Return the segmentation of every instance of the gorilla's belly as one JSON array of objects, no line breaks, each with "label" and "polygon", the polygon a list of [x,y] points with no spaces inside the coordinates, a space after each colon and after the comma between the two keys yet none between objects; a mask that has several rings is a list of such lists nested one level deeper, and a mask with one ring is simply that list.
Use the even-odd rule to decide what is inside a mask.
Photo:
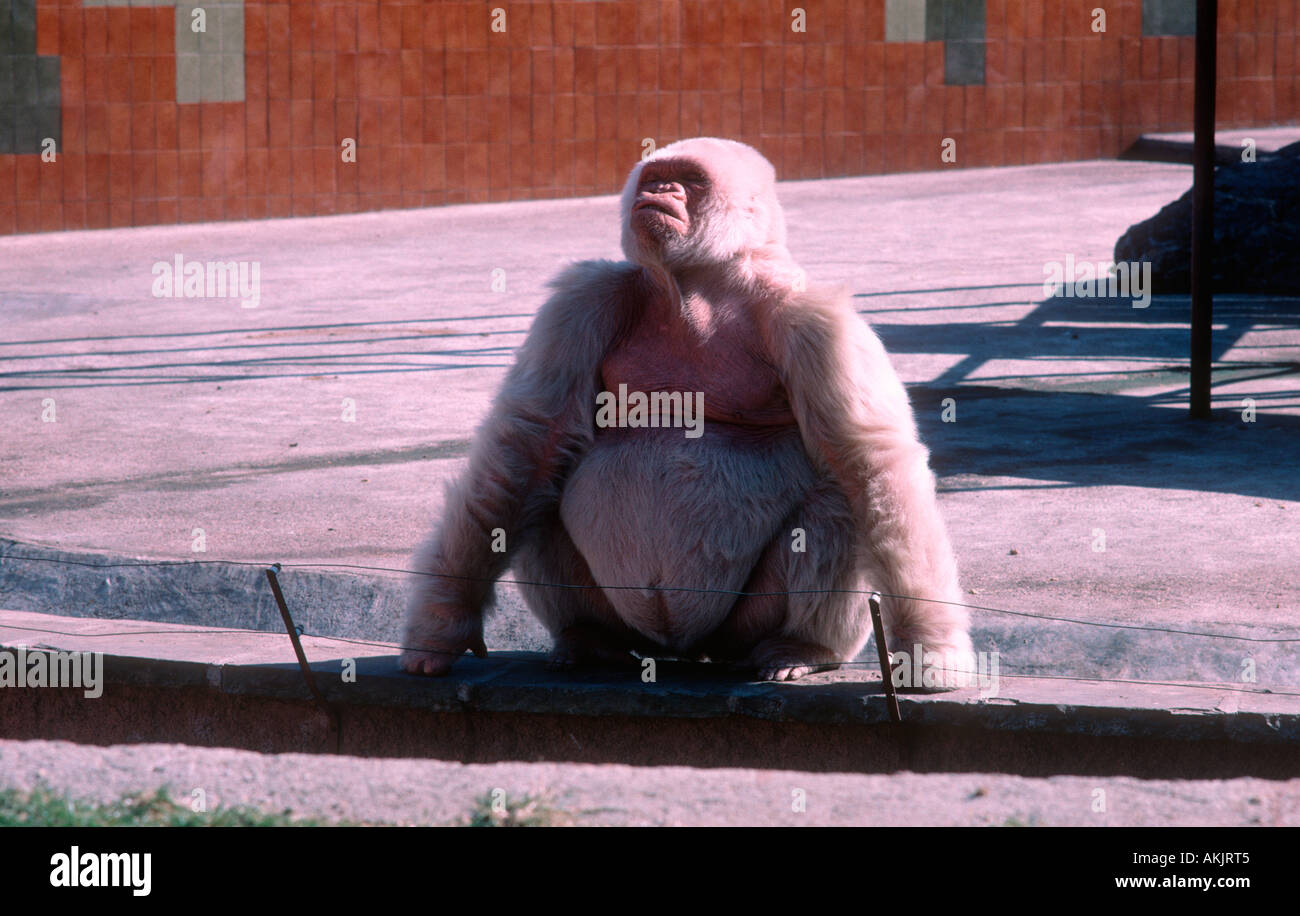
[{"label": "gorilla's belly", "polygon": [[689,440],[680,429],[599,430],[593,447],[571,476],[561,501],[561,516],[567,531],[620,616],[641,633],[670,649],[687,650],[724,621],[737,597],[729,592],[742,591],[762,551],[780,532],[780,525],[812,485],[813,474],[796,429],[755,436],[732,434],[724,425],[705,423],[703,436]]}]

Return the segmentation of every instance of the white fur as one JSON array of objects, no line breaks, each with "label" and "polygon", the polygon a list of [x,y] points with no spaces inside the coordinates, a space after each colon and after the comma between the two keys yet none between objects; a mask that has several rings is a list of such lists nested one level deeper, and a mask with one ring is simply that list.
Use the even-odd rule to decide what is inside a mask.
[{"label": "white fur", "polygon": [[[926,449],[919,442],[907,396],[878,337],[854,312],[845,290],[802,287],[802,273],[785,248],[785,227],[770,165],[757,151],[733,141],[703,138],[671,144],[650,159],[689,158],[706,170],[712,182],[684,246],[670,255],[650,249],[628,226],[643,164],[633,168],[622,196],[623,248],[631,263],[593,261],[572,265],[558,277],[475,440],[467,473],[448,490],[445,514],[437,532],[417,556],[418,569],[433,574],[412,591],[403,658],[407,670],[443,673],[457,654],[481,644],[482,616],[494,581],[512,560],[524,579],[591,587],[576,591],[525,585],[525,598],[558,640],[573,627],[591,622],[633,644],[642,641],[680,652],[741,653],[767,677],[797,676],[819,662],[847,662],[860,651],[871,630],[865,594],[816,593],[817,589],[879,590],[890,595],[883,602],[890,649],[911,651],[918,643],[943,666],[969,671],[974,664],[954,558],[938,507]],[[658,275],[705,268],[715,299],[755,316],[761,339],[754,342],[777,373],[798,424],[789,437],[774,440],[769,450],[732,451],[721,438],[644,440],[639,448],[596,439],[593,419],[601,362],[638,322]],[[791,592],[789,597],[762,598],[656,589],[600,590],[596,584]],[[787,533],[797,526],[810,533],[807,553],[790,552]],[[491,530],[505,529],[508,553],[490,551]]]}]

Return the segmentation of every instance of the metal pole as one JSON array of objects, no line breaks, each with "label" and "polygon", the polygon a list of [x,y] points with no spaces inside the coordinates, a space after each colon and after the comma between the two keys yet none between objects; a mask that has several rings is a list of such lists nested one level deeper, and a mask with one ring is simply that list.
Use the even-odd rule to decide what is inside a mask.
[{"label": "metal pole", "polygon": [[881,596],[873,591],[868,600],[873,623],[874,633],[882,675],[882,680],[891,722],[901,723],[901,715],[894,684],[892,666],[886,645],[881,612]]},{"label": "metal pole", "polygon": [[1195,48],[1194,119],[1194,170],[1191,266],[1190,412],[1193,418],[1210,418],[1213,296],[1215,123],[1217,0],[1197,0]]},{"label": "metal pole", "polygon": [[325,714],[335,753],[341,753],[341,722],[337,713],[329,704],[324,695],[317,685],[301,644],[298,630],[293,621],[278,581],[279,563],[275,563],[265,569],[265,574],[289,636],[302,673],[307,686],[318,706]]}]

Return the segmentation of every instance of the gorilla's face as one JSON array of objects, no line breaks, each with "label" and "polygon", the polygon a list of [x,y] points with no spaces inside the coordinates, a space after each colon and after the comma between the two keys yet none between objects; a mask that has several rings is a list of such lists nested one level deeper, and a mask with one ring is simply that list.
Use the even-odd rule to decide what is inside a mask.
[{"label": "gorilla's face", "polygon": [[651,250],[659,250],[667,254],[679,244],[677,239],[690,239],[697,221],[701,202],[709,190],[710,182],[702,167],[696,162],[681,157],[650,161],[642,168],[631,210],[631,225],[639,240]]},{"label": "gorilla's face", "polygon": [[629,260],[645,265],[673,269],[727,264],[766,247],[784,245],[784,222],[776,199],[773,168],[756,150],[737,142],[712,138],[698,138],[667,145],[632,170],[622,196],[623,248]]}]

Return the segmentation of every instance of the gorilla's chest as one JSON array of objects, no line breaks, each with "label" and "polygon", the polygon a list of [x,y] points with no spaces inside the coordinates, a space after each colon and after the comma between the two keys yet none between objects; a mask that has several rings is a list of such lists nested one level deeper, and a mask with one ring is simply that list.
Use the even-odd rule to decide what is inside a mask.
[{"label": "gorilla's chest", "polygon": [[705,421],[741,427],[794,426],[794,421],[781,380],[756,349],[754,331],[740,323],[722,323],[703,336],[646,320],[615,346],[600,365],[603,390],[617,393],[623,385],[628,392],[656,393],[675,392],[702,394]]}]

